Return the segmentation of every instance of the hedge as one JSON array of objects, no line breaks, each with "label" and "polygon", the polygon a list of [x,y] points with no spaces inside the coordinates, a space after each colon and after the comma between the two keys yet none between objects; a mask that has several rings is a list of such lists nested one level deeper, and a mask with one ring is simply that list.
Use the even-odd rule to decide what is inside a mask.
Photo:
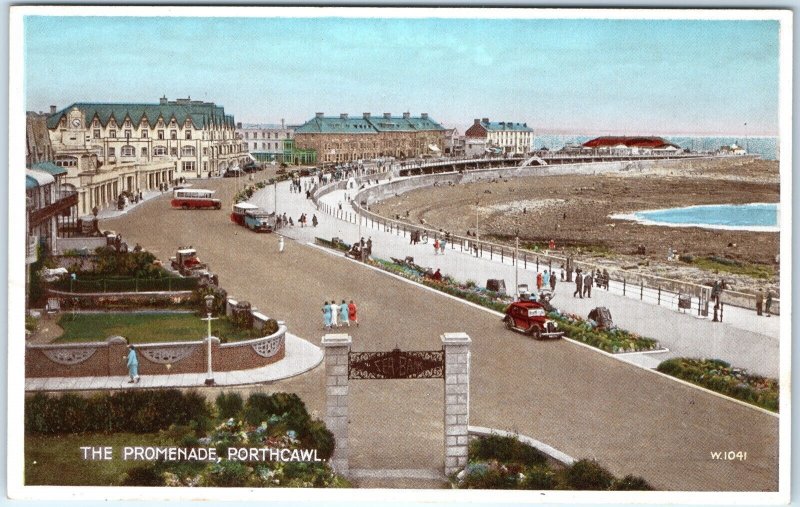
[{"label": "hedge", "polygon": [[102,432],[117,432],[148,433],[168,428],[173,424],[185,425],[193,422],[200,427],[207,426],[211,418],[210,407],[201,395],[192,391],[184,393],[175,389],[167,390],[127,390],[116,392],[95,394],[89,397],[84,397],[69,393],[62,395],[49,395],[40,393],[25,399],[25,431],[29,434],[52,434]]},{"label": "hedge", "polygon": [[716,359],[697,359],[680,357],[666,360],[659,364],[657,370],[668,375],[688,381],[714,391],[774,412],[779,412],[779,382],[775,379],[750,374],[744,369],[732,367],[729,363]]}]

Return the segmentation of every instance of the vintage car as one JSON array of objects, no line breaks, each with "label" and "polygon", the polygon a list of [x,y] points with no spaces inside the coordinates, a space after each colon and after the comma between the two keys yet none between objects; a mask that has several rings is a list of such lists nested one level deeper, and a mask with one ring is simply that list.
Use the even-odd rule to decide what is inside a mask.
[{"label": "vintage car", "polygon": [[275,213],[269,213],[259,209],[249,210],[245,213],[244,221],[244,225],[249,229],[256,232],[272,232],[275,230],[277,221]]},{"label": "vintage car", "polygon": [[246,202],[239,202],[241,203],[234,204],[232,212],[230,216],[231,221],[239,225],[245,226],[245,216],[248,211],[252,211],[260,209],[256,205]]},{"label": "vintage car", "polygon": [[557,330],[557,323],[547,317],[547,312],[544,306],[540,303],[527,298],[523,298],[510,304],[506,309],[503,321],[508,329],[518,331],[529,335],[536,339],[551,338],[561,338],[564,333]]}]

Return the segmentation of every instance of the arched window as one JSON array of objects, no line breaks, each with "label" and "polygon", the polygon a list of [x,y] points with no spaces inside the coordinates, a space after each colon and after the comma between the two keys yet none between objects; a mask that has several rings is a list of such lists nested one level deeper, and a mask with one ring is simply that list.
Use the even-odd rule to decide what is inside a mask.
[{"label": "arched window", "polygon": [[164,146],[158,145],[160,146],[157,146],[153,147],[153,156],[166,156],[167,154],[167,148]]},{"label": "arched window", "polygon": [[194,146],[183,146],[181,149],[181,156],[187,157],[191,157],[195,156],[196,151]]},{"label": "arched window", "polygon": [[142,158],[146,158],[148,154],[148,150],[146,147],[142,147],[144,148],[141,148],[141,156]]},{"label": "arched window", "polygon": [[121,147],[121,156],[124,157],[134,157],[135,155],[135,147],[130,145],[126,145]]}]

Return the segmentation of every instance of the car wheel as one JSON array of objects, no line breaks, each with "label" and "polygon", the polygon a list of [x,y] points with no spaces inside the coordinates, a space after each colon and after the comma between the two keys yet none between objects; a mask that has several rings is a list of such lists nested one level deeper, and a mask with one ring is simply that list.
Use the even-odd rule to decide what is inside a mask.
[{"label": "car wheel", "polygon": [[190,207],[186,204],[183,204],[181,207],[181,209],[186,210],[190,209],[188,208]]},{"label": "car wheel", "polygon": [[532,338],[537,340],[541,339],[541,335],[542,331],[540,327],[534,324],[531,327],[528,331],[528,332]]},{"label": "car wheel", "polygon": [[510,317],[506,317],[504,320],[505,325],[507,329],[512,330],[514,326],[513,325],[513,321]]}]

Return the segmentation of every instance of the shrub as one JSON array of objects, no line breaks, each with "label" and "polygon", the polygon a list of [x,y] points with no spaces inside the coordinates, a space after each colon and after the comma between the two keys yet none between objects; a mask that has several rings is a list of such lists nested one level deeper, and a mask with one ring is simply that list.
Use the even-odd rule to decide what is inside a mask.
[{"label": "shrub", "polygon": [[38,320],[30,315],[26,315],[25,318],[25,327],[26,331],[31,332],[31,333],[35,331],[37,327],[38,323]]},{"label": "shrub", "polygon": [[545,465],[537,465],[526,469],[523,473],[524,477],[520,482],[520,486],[522,489],[545,490],[551,490],[556,488],[556,476],[555,472]]},{"label": "shrub", "polygon": [[246,486],[248,477],[253,470],[241,462],[235,461],[223,461],[213,464],[208,472],[205,476],[205,486],[226,487]]},{"label": "shrub", "polygon": [[102,393],[86,398],[70,393],[59,396],[52,396],[39,393],[25,400],[25,424],[26,432],[33,434],[81,433],[99,431],[126,431],[134,433],[147,433],[168,428],[173,424],[188,424],[193,423],[199,428],[207,427],[210,420],[210,410],[204,398],[196,392],[183,393],[174,389],[168,390],[140,391],[129,390],[115,393]]},{"label": "shrub", "polygon": [[469,455],[479,460],[490,460],[495,459],[501,462],[508,463],[516,463],[529,466],[544,464],[546,461],[546,456],[538,450],[533,447],[523,443],[518,438],[495,435],[485,437],[472,440],[469,445]]},{"label": "shrub", "polygon": [[123,479],[121,485],[126,486],[163,486],[164,484],[160,472],[154,464],[146,464],[128,470]]},{"label": "shrub", "polygon": [[[328,430],[323,421],[315,420],[308,423],[308,434],[310,437],[312,443],[309,447],[317,449],[319,459],[328,459],[332,456],[335,446],[335,439],[333,433],[329,430]],[[305,441],[305,437],[300,439],[304,444],[308,445]]]},{"label": "shrub", "polygon": [[583,490],[608,490],[612,484],[614,477],[609,471],[602,467],[596,461],[583,459],[576,462],[564,471],[565,483],[568,489]]},{"label": "shrub", "polygon": [[495,467],[487,467],[484,469],[475,469],[470,473],[466,474],[460,487],[467,489],[510,489],[514,487],[515,478],[502,474],[500,470]]},{"label": "shrub", "polygon": [[262,335],[267,336],[272,335],[278,331],[279,327],[277,320],[271,318],[266,321],[262,330]]},{"label": "shrub", "polygon": [[222,392],[217,397],[215,401],[219,417],[224,419],[237,418],[243,407],[243,399],[239,393],[228,393]]},{"label": "shrub", "polygon": [[611,490],[626,491],[634,491],[653,490],[652,486],[644,479],[640,477],[631,475],[628,475],[621,479],[616,479],[611,486]]}]

